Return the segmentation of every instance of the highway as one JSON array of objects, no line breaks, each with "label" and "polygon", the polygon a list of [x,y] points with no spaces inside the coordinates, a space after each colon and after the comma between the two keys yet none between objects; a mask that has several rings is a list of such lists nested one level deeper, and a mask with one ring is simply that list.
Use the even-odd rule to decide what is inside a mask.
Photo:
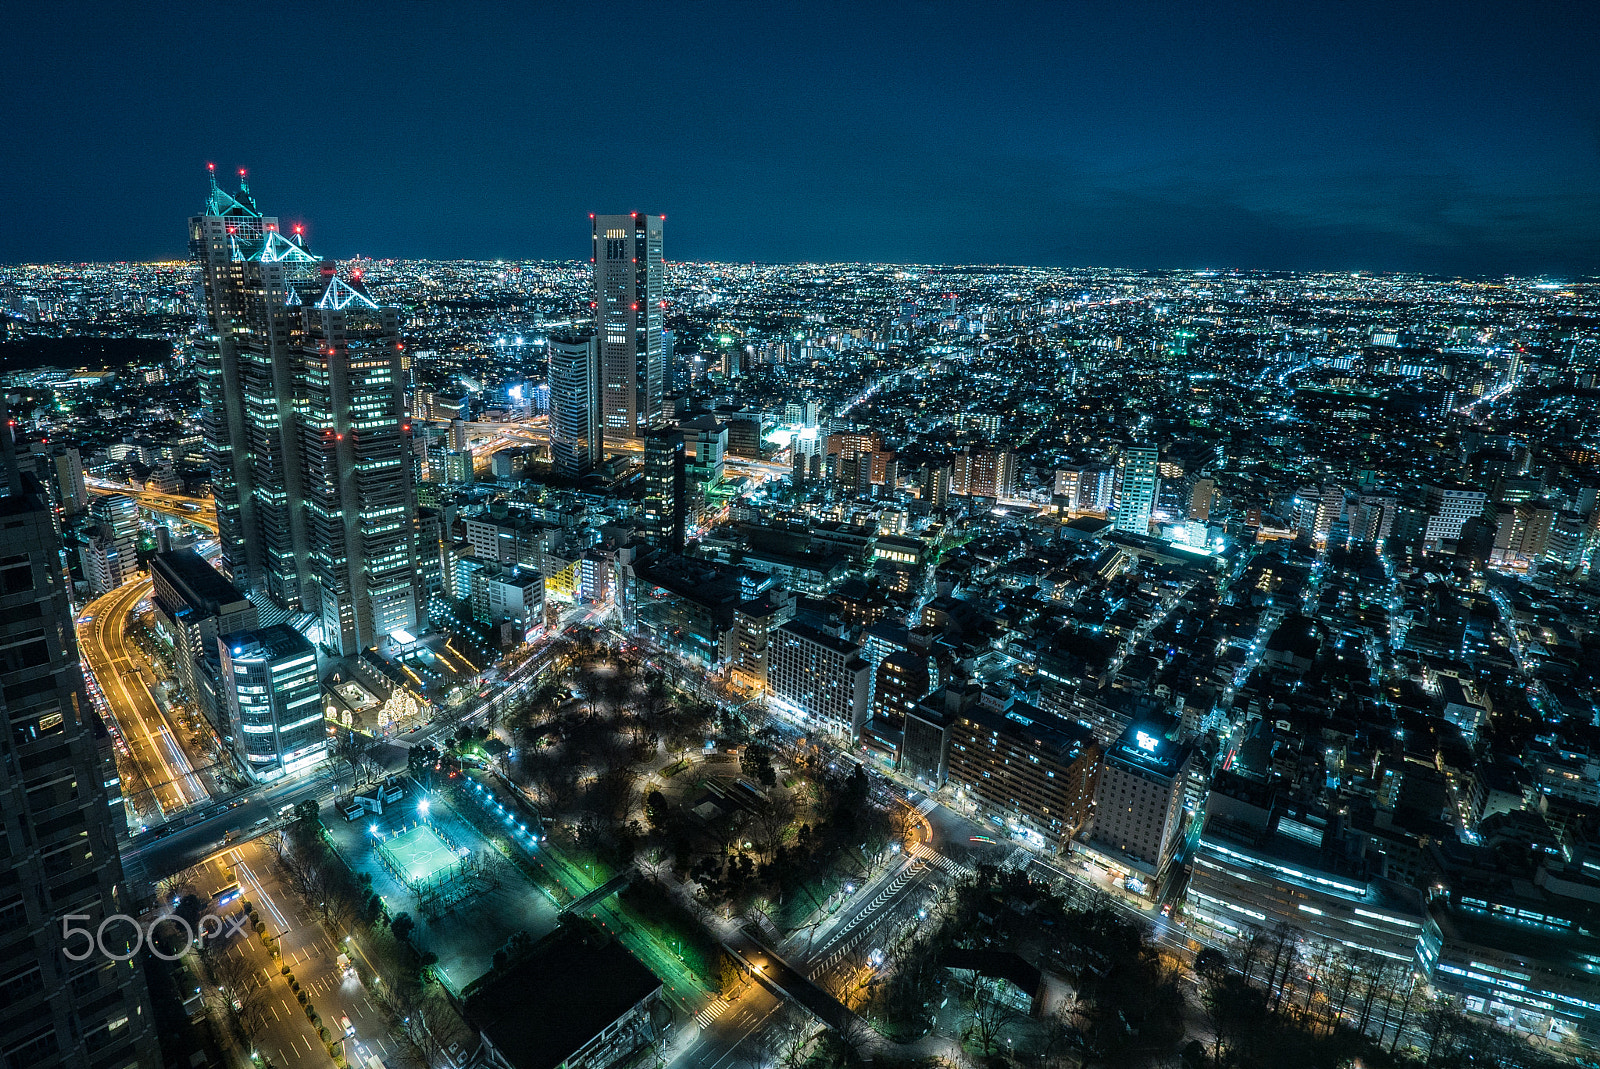
[{"label": "highway", "polygon": [[90,477],[85,477],[85,486],[89,493],[100,495],[120,494],[132,498],[141,508],[185,521],[216,535],[218,528],[214,501],[210,499],[142,490],[133,486]]},{"label": "highway", "polygon": [[137,795],[133,784],[124,784],[135,814],[142,820],[157,820],[210,797],[155,698],[128,641],[128,623],[139,602],[151,593],[151,580],[139,578],[94,600],[80,618],[78,634],[81,655],[127,748],[128,761],[141,781]]}]

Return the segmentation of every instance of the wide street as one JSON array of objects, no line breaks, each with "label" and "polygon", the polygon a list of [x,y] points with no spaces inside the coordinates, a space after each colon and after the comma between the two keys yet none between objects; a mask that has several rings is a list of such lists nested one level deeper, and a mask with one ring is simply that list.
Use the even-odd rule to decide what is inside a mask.
[{"label": "wide street", "polygon": [[152,823],[209,797],[207,791],[152,693],[141,669],[143,657],[128,641],[129,618],[139,602],[152,592],[150,579],[136,579],[90,603],[80,620],[79,645],[85,664],[99,688],[111,716],[127,746],[129,762],[141,782],[124,784],[124,789],[142,823]]},{"label": "wide street", "polygon": [[[314,1066],[320,1069],[334,1064],[320,1038],[304,1013],[280,968],[287,964],[332,1035],[341,1034],[341,1017],[348,1016],[355,1030],[350,1042],[383,1059],[393,1047],[389,1025],[355,971],[342,972],[337,959],[341,952],[360,962],[362,949],[354,942],[336,941],[281,882],[272,854],[263,840],[221,850],[178,875],[204,897],[236,881],[241,886],[241,899],[253,903],[268,932],[277,939],[282,959],[275,962],[252,931],[233,935],[218,952],[222,960],[217,975],[262,985],[251,1007],[259,1007],[260,1030],[252,1038],[255,1048],[277,1066]],[[225,916],[238,911],[223,909]]]}]

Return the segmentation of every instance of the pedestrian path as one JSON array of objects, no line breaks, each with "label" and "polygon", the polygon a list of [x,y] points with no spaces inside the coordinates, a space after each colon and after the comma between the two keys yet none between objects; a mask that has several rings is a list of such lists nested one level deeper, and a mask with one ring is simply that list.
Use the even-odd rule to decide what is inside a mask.
[{"label": "pedestrian path", "polygon": [[913,855],[929,864],[938,868],[953,878],[959,879],[972,875],[974,870],[970,867],[946,857],[924,844],[918,844],[912,848]]},{"label": "pedestrian path", "polygon": [[727,1010],[730,1004],[727,1000],[719,996],[705,1007],[695,1014],[695,1019],[702,1028],[707,1028]]}]

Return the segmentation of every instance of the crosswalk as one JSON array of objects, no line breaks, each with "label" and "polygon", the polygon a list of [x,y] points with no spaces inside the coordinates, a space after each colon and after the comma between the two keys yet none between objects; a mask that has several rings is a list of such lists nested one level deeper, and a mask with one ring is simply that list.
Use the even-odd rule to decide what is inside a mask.
[{"label": "crosswalk", "polygon": [[926,863],[938,868],[952,878],[959,879],[972,875],[974,870],[970,867],[946,857],[924,844],[917,844],[913,849],[913,854]]},{"label": "crosswalk", "polygon": [[1024,847],[1019,846],[1000,864],[1001,871],[1010,871],[1022,868],[1027,865],[1031,857],[1029,851]]},{"label": "crosswalk", "polygon": [[726,1000],[719,996],[695,1014],[695,1019],[702,1028],[708,1027],[728,1009],[730,1003]]}]

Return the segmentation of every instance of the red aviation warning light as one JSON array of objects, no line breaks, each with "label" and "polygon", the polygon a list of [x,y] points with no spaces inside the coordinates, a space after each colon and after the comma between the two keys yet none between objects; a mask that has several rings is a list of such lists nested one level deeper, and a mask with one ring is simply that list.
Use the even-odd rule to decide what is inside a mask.
[{"label": "red aviation warning light", "polygon": [[216,169],[215,163],[207,163],[208,171],[214,173]]}]

